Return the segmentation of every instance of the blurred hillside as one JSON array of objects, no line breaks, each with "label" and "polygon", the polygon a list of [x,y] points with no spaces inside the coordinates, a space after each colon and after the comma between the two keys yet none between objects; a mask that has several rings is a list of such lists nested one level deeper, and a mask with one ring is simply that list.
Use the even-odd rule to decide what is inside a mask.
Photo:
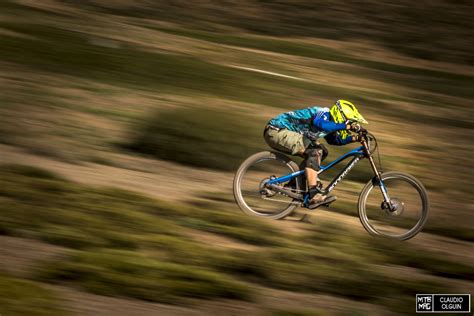
[{"label": "blurred hillside", "polygon": [[[134,314],[207,315],[211,313],[263,315],[396,315],[413,313],[415,293],[472,293],[473,240],[472,155],[473,106],[473,29],[471,1],[357,1],[343,4],[331,1],[194,1],[137,1],[13,0],[0,2],[0,244],[0,313],[7,315],[39,314]],[[373,239],[361,228],[355,207],[359,191],[372,176],[367,162],[360,163],[336,190],[339,200],[328,209],[314,211],[313,224],[297,222],[300,215],[276,223],[241,215],[230,194],[235,168],[250,154],[267,148],[261,136],[266,122],[280,112],[312,105],[330,106],[338,98],[352,100],[369,122],[367,128],[378,137],[383,170],[402,170],[418,177],[428,188],[432,210],[424,233],[403,244]],[[349,149],[331,147],[328,160]]]},{"label": "blurred hillside", "polygon": [[190,7],[188,1],[116,1],[89,0],[85,1],[65,1],[91,10],[126,16],[172,22],[189,28],[229,33],[241,30],[249,33],[282,37],[311,37],[341,40],[352,40],[373,42],[412,56],[426,59],[460,63],[473,64],[473,31],[474,23],[472,19],[473,4],[469,1],[385,1],[362,0],[343,3],[336,1],[309,1],[305,0],[289,1],[225,1],[221,2],[197,1]]}]

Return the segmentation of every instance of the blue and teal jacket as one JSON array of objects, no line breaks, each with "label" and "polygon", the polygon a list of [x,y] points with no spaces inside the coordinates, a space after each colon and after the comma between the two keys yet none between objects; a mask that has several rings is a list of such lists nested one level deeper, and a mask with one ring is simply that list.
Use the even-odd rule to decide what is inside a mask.
[{"label": "blue and teal jacket", "polygon": [[344,145],[352,142],[352,137],[346,133],[347,136],[343,138],[337,133],[337,131],[346,129],[346,124],[333,122],[330,115],[329,108],[325,107],[318,107],[314,106],[303,109],[287,112],[279,115],[268,122],[268,124],[278,128],[284,128],[301,134],[311,139],[324,138],[330,145]]}]

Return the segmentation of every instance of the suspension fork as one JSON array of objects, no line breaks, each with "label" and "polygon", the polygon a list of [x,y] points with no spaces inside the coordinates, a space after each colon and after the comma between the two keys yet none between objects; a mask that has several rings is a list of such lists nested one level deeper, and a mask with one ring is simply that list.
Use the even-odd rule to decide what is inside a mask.
[{"label": "suspension fork", "polygon": [[362,144],[364,148],[365,154],[368,159],[372,169],[374,173],[378,184],[382,194],[384,198],[385,203],[386,203],[391,206],[391,201],[386,188],[381,177],[381,175],[376,166],[373,158],[369,150],[366,139],[362,140]]}]

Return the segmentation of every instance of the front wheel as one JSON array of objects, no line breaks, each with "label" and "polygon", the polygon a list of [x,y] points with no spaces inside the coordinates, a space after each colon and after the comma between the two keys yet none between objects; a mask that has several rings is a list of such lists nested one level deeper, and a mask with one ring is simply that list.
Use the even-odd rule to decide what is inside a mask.
[{"label": "front wheel", "polygon": [[400,240],[406,240],[411,238],[421,231],[427,220],[429,208],[429,200],[426,190],[419,180],[412,176],[401,172],[386,172],[381,175],[382,182],[391,201],[391,206],[385,203],[381,188],[381,184],[375,181],[371,181],[367,183],[361,192],[358,203],[358,209],[359,217],[363,226],[370,234]]}]

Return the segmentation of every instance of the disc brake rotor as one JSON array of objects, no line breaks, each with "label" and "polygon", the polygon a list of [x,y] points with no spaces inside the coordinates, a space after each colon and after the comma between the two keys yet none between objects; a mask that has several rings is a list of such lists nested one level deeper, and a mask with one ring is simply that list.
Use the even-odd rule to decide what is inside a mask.
[{"label": "disc brake rotor", "polygon": [[262,197],[263,198],[267,198],[272,197],[277,194],[277,192],[268,188],[266,185],[267,182],[274,179],[276,177],[272,176],[271,177],[263,179],[260,183],[259,186],[259,191]]},{"label": "disc brake rotor", "polygon": [[391,198],[390,201],[391,203],[391,207],[383,207],[383,208],[386,213],[387,214],[391,216],[398,216],[402,214],[404,210],[404,202],[397,198]]}]

